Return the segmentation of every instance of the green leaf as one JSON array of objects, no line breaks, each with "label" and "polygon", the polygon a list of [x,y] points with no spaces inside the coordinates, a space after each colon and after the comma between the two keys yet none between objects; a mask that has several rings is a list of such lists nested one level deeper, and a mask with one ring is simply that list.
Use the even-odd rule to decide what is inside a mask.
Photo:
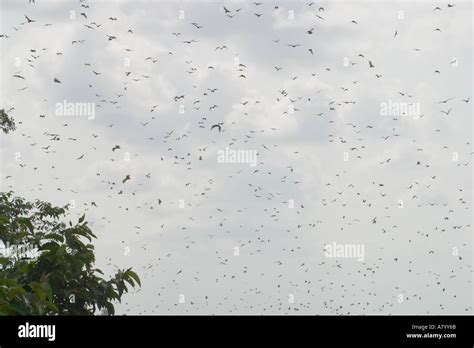
[{"label": "green leaf", "polygon": [[112,304],[109,302],[108,301],[105,305],[106,309],[107,309],[108,315],[113,315],[115,314],[115,310],[113,304]]},{"label": "green leaf", "polygon": [[71,232],[74,234],[80,235],[86,238],[90,241],[92,241],[92,239],[89,233],[88,232],[78,228],[77,229],[73,229]]},{"label": "green leaf", "polygon": [[60,245],[55,242],[48,242],[42,245],[37,249],[41,250],[48,250],[52,251],[57,249],[59,246]]},{"label": "green leaf", "polygon": [[30,282],[29,285],[30,288],[33,289],[33,290],[40,300],[43,301],[46,299],[46,293],[41,284],[37,282]]},{"label": "green leaf", "polygon": [[45,236],[44,239],[52,239],[62,243],[63,241],[64,243],[64,237],[62,235],[55,233],[50,233]]},{"label": "green leaf", "polygon": [[85,218],[85,214],[83,214],[79,219],[79,224],[83,222]]},{"label": "green leaf", "polygon": [[141,286],[141,282],[138,276],[134,271],[130,270],[129,270],[125,273],[127,274],[139,284],[139,286]]}]

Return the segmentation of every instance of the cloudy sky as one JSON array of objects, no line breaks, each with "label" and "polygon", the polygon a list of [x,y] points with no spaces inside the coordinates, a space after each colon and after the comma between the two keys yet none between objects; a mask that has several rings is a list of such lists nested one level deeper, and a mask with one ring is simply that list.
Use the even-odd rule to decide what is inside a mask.
[{"label": "cloudy sky", "polygon": [[[44,199],[60,206],[72,202],[71,220],[85,213],[97,237],[97,265],[111,274],[117,268],[133,267],[142,278],[142,288],[127,295],[117,310],[118,314],[472,314],[473,289],[472,284],[472,4],[468,1],[439,2],[429,1],[282,1],[261,3],[246,1],[103,1],[1,0],[1,105],[18,123],[17,131],[1,137],[1,191],[10,191],[29,199]],[[224,151],[257,157],[255,167],[249,161],[217,160]],[[341,254],[329,254],[333,247],[344,249]],[[57,106],[70,106],[70,114]]]}]

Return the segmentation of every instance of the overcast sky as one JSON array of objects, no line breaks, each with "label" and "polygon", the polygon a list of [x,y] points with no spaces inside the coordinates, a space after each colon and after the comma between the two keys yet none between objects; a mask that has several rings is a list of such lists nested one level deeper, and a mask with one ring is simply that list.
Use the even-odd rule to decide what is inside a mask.
[{"label": "overcast sky", "polygon": [[[35,5],[25,1],[1,0],[2,106],[19,124],[15,133],[1,136],[1,190],[62,205],[73,202],[70,218],[75,220],[84,213],[97,237],[97,265],[111,273],[117,268],[133,267],[142,278],[142,290],[128,294],[117,308],[118,314],[349,314],[472,314],[472,4],[468,1],[439,2],[427,1],[372,2],[368,1],[285,1],[257,3],[246,1],[86,1],[36,0]],[[257,157],[257,163],[220,163],[217,155],[226,148]],[[361,256],[327,257],[326,243],[363,249]],[[61,115],[56,105],[65,101],[92,107],[93,114],[74,111],[74,115]],[[411,106],[402,114],[396,111]]]}]

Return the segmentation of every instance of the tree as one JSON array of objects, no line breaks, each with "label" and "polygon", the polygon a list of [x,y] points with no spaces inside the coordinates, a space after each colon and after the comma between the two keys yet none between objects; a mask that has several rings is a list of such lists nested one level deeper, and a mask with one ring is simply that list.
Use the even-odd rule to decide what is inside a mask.
[{"label": "tree", "polygon": [[1,130],[5,133],[9,133],[10,131],[14,131],[16,128],[15,122],[13,118],[9,117],[7,113],[6,113],[4,109],[0,109],[0,126]]},{"label": "tree", "polygon": [[57,207],[40,200],[29,202],[22,198],[14,196],[13,192],[0,193],[0,241],[4,243],[3,253],[0,248],[0,315],[93,315],[105,309],[109,315],[114,314],[114,302],[120,301],[123,294],[127,292],[129,286],[141,285],[139,277],[132,269],[120,270],[109,280],[104,279],[102,270],[94,268],[95,258],[94,247],[90,242],[96,237],[88,226],[83,214],[76,223],[65,222],[69,206]]}]

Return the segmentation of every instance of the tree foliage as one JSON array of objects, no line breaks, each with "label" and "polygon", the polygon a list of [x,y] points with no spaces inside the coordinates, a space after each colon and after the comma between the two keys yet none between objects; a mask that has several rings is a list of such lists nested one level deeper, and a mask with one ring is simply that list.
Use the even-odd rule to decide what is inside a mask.
[{"label": "tree foliage", "polygon": [[0,126],[1,130],[5,133],[8,133],[15,130],[16,128],[15,122],[14,119],[9,116],[8,115],[5,111],[4,109],[0,109]]},{"label": "tree foliage", "polygon": [[84,215],[75,223],[65,223],[69,206],[56,207],[47,202],[38,200],[31,202],[15,196],[12,192],[0,193],[0,240],[5,246],[22,245],[37,248],[37,255],[14,254],[5,252],[0,253],[0,315],[92,315],[105,308],[109,315],[114,314],[114,302],[120,301],[123,294],[128,292],[129,287],[141,286],[140,279],[132,269],[120,270],[109,280],[104,279],[102,271],[94,267],[95,260],[94,247],[91,242],[96,237],[88,226]]}]

